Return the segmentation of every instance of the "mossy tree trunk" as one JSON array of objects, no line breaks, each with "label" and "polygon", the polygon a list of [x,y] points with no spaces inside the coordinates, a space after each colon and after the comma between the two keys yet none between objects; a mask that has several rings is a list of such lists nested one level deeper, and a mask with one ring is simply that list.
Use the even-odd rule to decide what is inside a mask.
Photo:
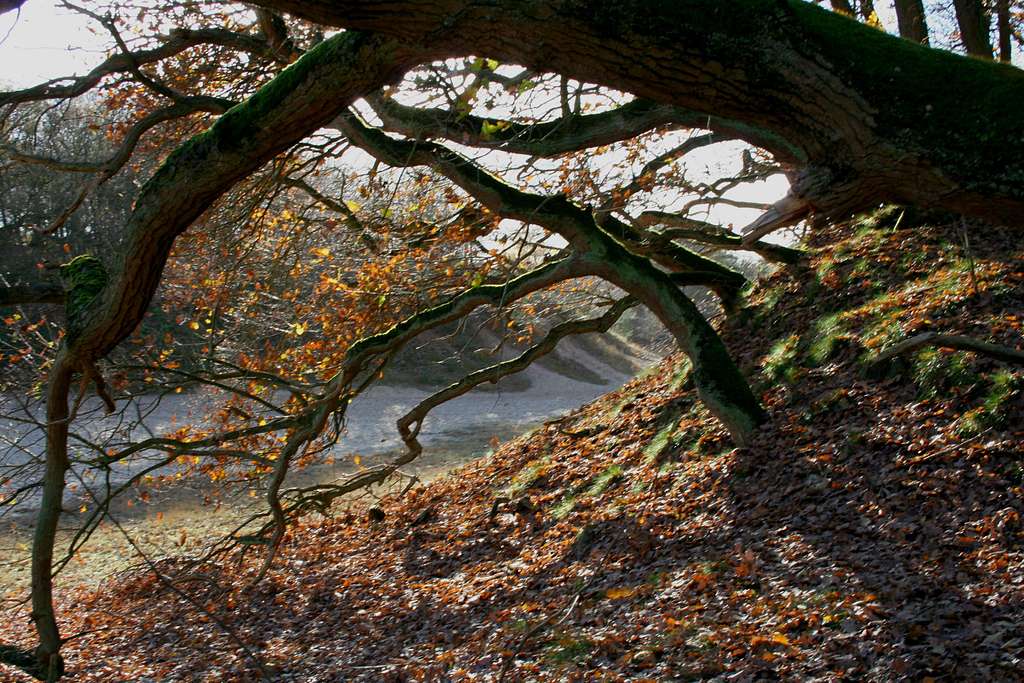
[{"label": "mossy tree trunk", "polygon": [[801,0],[496,0],[487,4],[464,0],[259,0],[258,4],[334,26],[384,33],[439,56],[481,54],[623,90],[705,115],[713,129],[717,117],[745,124],[748,138],[791,166],[795,194],[806,202],[808,210],[835,217],[889,202],[935,206],[1011,224],[1024,224],[1024,72],[1007,66],[983,62],[914,44]]},{"label": "mossy tree trunk", "polygon": [[[396,80],[412,66],[445,57],[482,54],[624,90],[677,109],[766,149],[790,167],[795,194],[808,210],[835,217],[887,201],[938,206],[1020,226],[1024,218],[1024,71],[923,48],[799,0],[498,0],[259,0],[257,4],[335,26],[375,33],[344,32],[324,41],[241,105],[224,114],[216,124],[171,155],[141,191],[128,222],[124,250],[113,260],[109,284],[89,303],[73,338],[69,338],[51,372],[48,407],[46,487],[33,558],[33,611],[40,637],[39,664],[56,667],[60,639],[52,603],[53,537],[67,463],[68,397],[75,373],[84,373],[133,331],[148,307],[175,239],[236,182],[335,117],[352,101]],[[691,318],[684,299],[665,298],[658,282],[644,302],[683,324]],[[712,369],[721,354],[693,327],[687,341]],[[594,269],[627,283],[635,275],[593,258]],[[741,406],[728,384],[723,383],[721,395]]]}]

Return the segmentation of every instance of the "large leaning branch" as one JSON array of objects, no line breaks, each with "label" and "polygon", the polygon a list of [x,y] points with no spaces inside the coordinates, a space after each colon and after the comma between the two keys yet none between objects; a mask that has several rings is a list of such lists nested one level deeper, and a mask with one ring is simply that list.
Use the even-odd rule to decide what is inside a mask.
[{"label": "large leaning branch", "polygon": [[329,38],[298,60],[245,102],[225,113],[210,129],[187,142],[171,155],[141,190],[127,225],[125,244],[110,282],[90,304],[86,322],[74,335],[68,334],[52,365],[47,392],[47,429],[46,466],[33,543],[31,605],[39,641],[35,654],[39,670],[62,670],[61,640],[53,602],[52,570],[55,535],[60,517],[68,461],[68,435],[71,413],[68,399],[75,372],[85,372],[129,334],[141,320],[152,299],[175,238],[240,179],[336,116],[338,112],[358,97],[396,79],[429,52],[413,50],[391,39],[348,32]]},{"label": "large leaning branch", "polygon": [[[1024,119],[1017,114],[1024,104],[1024,72],[1007,65],[985,63],[910,43],[801,0],[641,0],[586,2],[558,0],[542,3],[516,1],[433,0],[412,3],[407,0],[257,0],[257,4],[332,26],[382,32],[411,45],[430,46],[450,57],[480,54],[636,94],[642,98],[737,122],[750,132],[738,136],[769,151],[782,162],[793,165],[793,195],[806,211],[836,218],[886,202],[936,206],[1018,226],[1024,211]],[[781,206],[772,221],[794,214]]]},{"label": "large leaning branch", "polygon": [[[368,125],[356,114],[349,112],[338,117],[333,124],[354,143],[381,161],[395,167],[428,166],[450,179],[496,214],[503,217],[542,225],[563,237],[582,253],[591,248],[591,238],[595,231],[605,234],[596,224],[592,213],[566,201],[561,197],[549,197],[520,191],[453,150],[433,142],[397,140]],[[697,271],[709,274],[706,285],[720,295],[727,304],[747,282],[742,275],[679,245],[667,245],[660,250],[644,244],[641,233],[610,215],[604,213],[599,221],[606,232],[629,245],[631,251],[654,258],[658,263],[674,271]]]}]

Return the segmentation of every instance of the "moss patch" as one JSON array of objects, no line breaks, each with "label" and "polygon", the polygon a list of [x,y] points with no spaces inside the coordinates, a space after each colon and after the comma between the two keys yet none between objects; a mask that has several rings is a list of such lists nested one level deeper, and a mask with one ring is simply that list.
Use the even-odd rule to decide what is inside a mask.
[{"label": "moss patch", "polygon": [[88,321],[88,310],[91,304],[102,292],[109,280],[106,268],[98,258],[90,255],[80,255],[63,265],[58,269],[66,291],[67,338],[71,340],[78,337]]}]

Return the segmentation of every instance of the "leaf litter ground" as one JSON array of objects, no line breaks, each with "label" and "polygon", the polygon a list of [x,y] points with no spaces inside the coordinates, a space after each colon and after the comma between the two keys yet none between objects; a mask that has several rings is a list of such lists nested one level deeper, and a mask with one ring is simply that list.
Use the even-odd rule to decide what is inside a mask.
[{"label": "leaf litter ground", "polygon": [[[217,567],[164,559],[158,566],[189,599],[145,570],[116,577],[99,589],[66,592],[60,601],[65,634],[88,632],[65,645],[75,681],[259,681],[254,655],[272,679],[287,681],[512,681],[813,680],[1024,681],[1024,448],[1024,372],[972,354],[924,349],[879,369],[869,362],[878,350],[906,336],[934,329],[1022,348],[1024,256],[1015,233],[954,222],[940,227],[912,226],[891,209],[861,221],[816,232],[808,266],[776,273],[750,292],[746,309],[723,325],[723,335],[773,416],[750,449],[729,449],[725,435],[696,403],[684,360],[672,357],[625,387],[511,442],[436,482],[383,502],[384,520],[370,523],[360,511],[307,520],[291,531],[272,572],[261,584],[242,590],[258,568],[257,558]],[[4,641],[27,638],[26,614],[6,618]]]}]

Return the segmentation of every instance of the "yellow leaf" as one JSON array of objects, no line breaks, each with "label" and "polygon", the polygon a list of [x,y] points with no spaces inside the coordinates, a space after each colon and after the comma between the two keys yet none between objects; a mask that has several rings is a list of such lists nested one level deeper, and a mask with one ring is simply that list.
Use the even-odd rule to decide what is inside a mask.
[{"label": "yellow leaf", "polygon": [[198,330],[200,327],[199,323],[195,321],[191,321],[188,325],[190,329],[194,330]]},{"label": "yellow leaf", "polygon": [[784,645],[790,645],[790,641],[786,635],[779,633],[775,633],[771,638],[773,642]]},{"label": "yellow leaf", "polygon": [[610,599],[620,599],[632,597],[637,593],[637,589],[628,587],[616,587],[607,589],[606,596]]}]

